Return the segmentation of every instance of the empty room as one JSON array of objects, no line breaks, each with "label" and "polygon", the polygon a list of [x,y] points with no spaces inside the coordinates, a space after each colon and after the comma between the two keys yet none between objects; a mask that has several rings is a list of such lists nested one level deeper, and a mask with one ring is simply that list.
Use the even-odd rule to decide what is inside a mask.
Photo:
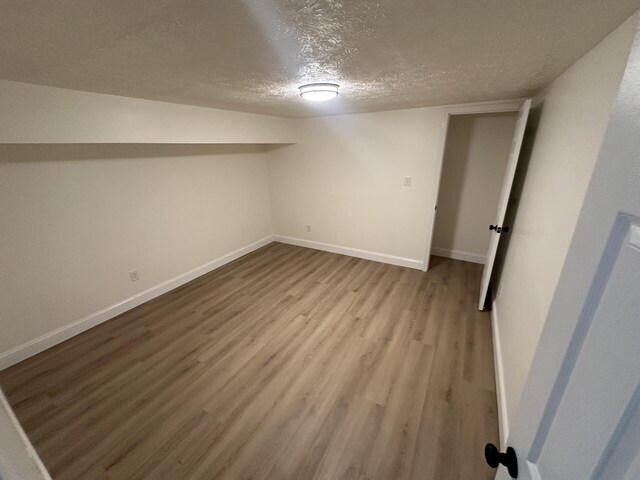
[{"label": "empty room", "polygon": [[540,2],[268,0],[152,0],[136,2],[8,0],[0,4],[0,480],[266,479],[443,480],[633,480],[640,476],[640,0]]}]

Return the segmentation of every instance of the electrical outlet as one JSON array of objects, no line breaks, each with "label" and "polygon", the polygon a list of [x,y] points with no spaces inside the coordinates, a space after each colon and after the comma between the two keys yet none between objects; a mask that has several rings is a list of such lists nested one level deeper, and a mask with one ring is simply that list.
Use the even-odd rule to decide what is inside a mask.
[{"label": "electrical outlet", "polygon": [[307,224],[306,226],[306,230],[307,232],[311,232],[311,225]]},{"label": "electrical outlet", "polygon": [[496,298],[498,298],[502,295],[504,284],[502,281],[499,285],[497,292]]},{"label": "electrical outlet", "polygon": [[404,179],[403,185],[406,186],[411,186],[412,184],[412,177],[410,176],[405,176]]},{"label": "electrical outlet", "polygon": [[138,281],[140,277],[139,278],[139,273],[137,270],[133,270],[129,272],[129,273],[131,281],[134,282]]}]

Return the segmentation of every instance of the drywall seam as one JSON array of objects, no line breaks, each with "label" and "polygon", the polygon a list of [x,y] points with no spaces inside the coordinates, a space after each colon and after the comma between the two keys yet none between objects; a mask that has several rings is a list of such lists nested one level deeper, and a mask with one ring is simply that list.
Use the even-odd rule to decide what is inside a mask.
[{"label": "drywall seam", "polygon": [[484,264],[486,259],[485,255],[480,255],[456,250],[452,250],[434,247],[431,251],[432,255],[444,257],[459,260],[471,262],[480,264]]},{"label": "drywall seam", "polygon": [[0,371],[17,363],[41,352],[102,323],[191,281],[266,245],[273,241],[273,236],[268,236],[227,254],[201,266],[159,284],[117,303],[82,318],[78,320],[0,354]]},{"label": "drywall seam", "polygon": [[274,235],[274,241],[292,245],[315,249],[374,261],[415,269],[424,270],[424,262],[421,260],[402,257],[341,246],[279,235]]},{"label": "drywall seam", "polygon": [[492,305],[491,316],[493,343],[495,376],[498,414],[499,432],[501,451],[505,450],[509,432],[508,417],[508,413],[506,399],[505,383],[503,361],[500,338],[498,317],[495,300]]}]

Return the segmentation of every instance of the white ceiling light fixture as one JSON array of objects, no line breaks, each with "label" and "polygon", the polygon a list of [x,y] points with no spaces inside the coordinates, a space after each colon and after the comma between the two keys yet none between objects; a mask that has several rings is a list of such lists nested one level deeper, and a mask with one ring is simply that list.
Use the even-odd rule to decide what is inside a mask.
[{"label": "white ceiling light fixture", "polygon": [[330,100],[338,96],[339,85],[331,83],[313,83],[299,86],[300,94],[304,99],[317,102]]}]

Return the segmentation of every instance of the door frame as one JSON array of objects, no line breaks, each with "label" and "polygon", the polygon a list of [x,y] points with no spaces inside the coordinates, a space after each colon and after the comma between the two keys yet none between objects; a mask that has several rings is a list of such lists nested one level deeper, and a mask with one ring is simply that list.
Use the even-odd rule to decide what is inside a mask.
[{"label": "door frame", "polygon": [[436,168],[436,182],[434,192],[431,203],[430,216],[427,227],[427,242],[424,256],[423,271],[427,271],[429,266],[433,237],[435,226],[436,210],[440,187],[449,125],[450,117],[456,115],[466,115],[517,112],[527,98],[477,103],[453,105],[444,107]]}]

